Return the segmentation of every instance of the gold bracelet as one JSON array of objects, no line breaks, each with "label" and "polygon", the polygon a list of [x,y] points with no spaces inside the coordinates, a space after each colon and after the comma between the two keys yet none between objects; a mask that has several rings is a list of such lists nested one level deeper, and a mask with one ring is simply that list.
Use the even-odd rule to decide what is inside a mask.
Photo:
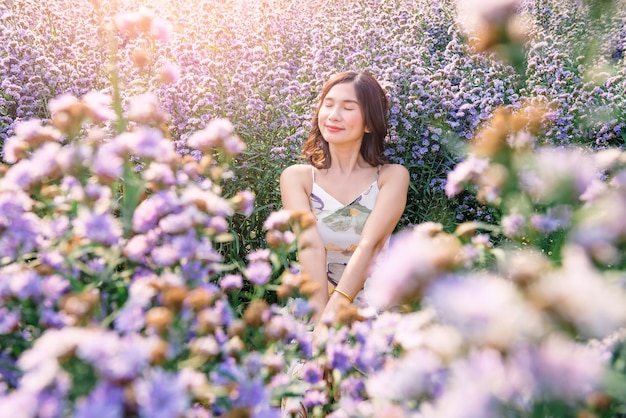
[{"label": "gold bracelet", "polygon": [[332,291],[338,293],[346,298],[352,303],[354,302],[354,299],[346,293],[336,288]]}]

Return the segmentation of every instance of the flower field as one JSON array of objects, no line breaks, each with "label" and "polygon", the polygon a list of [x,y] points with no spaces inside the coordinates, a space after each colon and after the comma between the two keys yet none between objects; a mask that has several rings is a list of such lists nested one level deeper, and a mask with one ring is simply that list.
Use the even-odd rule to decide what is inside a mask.
[{"label": "flower field", "polygon": [[[0,417],[279,417],[281,399],[298,398],[313,417],[626,417],[626,256],[626,64],[626,5],[620,1],[543,0],[475,2],[387,0],[330,1],[158,0],[9,0],[0,5]],[[277,179],[283,168],[298,160],[321,85],[333,73],[346,69],[368,69],[388,91],[391,104],[388,158],[409,168],[411,180],[407,209],[391,245],[370,275],[372,310],[351,308],[339,312],[338,325],[323,327],[321,343],[315,345],[307,328],[309,283],[297,270],[293,232],[310,221],[306,215],[281,211]],[[289,367],[302,358],[308,359],[295,377]]]}]

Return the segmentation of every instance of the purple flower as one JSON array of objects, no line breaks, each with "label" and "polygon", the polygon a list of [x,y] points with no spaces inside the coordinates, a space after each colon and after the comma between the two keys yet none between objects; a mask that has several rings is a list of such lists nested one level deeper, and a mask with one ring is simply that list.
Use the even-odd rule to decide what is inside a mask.
[{"label": "purple flower", "polygon": [[170,38],[172,29],[168,22],[164,19],[156,16],[152,20],[150,26],[150,33],[154,38],[163,42],[168,42]]},{"label": "purple flower", "polygon": [[506,237],[513,238],[522,236],[526,222],[524,216],[520,214],[510,214],[503,217],[501,221],[501,225],[503,230],[503,233]]},{"label": "purple flower", "polygon": [[136,235],[128,240],[124,248],[124,255],[128,257],[129,259],[140,262],[145,262],[145,255],[152,250],[153,244],[150,239],[147,235]]},{"label": "purple flower", "polygon": [[60,312],[55,309],[44,307],[40,312],[40,324],[45,328],[53,328],[60,329],[71,326],[75,325],[76,319],[75,317],[64,313],[65,312]]},{"label": "purple flower", "polygon": [[49,100],[48,106],[51,116],[59,112],[68,112],[71,108],[75,107],[80,106],[80,102],[78,98],[69,93],[65,93]]},{"label": "purple flower", "polygon": [[273,212],[267,218],[264,223],[264,229],[269,231],[276,230],[281,230],[285,228],[289,223],[291,216],[291,212],[282,208],[281,210]]},{"label": "purple flower", "polygon": [[177,82],[180,78],[180,68],[171,62],[166,62],[163,66],[160,71],[160,76],[162,81],[166,84],[173,84]]},{"label": "purple flower", "polygon": [[145,310],[142,305],[133,301],[129,301],[124,306],[118,313],[118,314],[114,321],[115,329],[116,329],[123,333],[139,332],[145,326]]},{"label": "purple flower", "polygon": [[124,418],[124,391],[122,387],[106,382],[104,382],[97,385],[90,393],[87,398],[83,398],[76,401],[76,410],[73,418],[90,418],[94,417],[109,418]]},{"label": "purple flower", "polygon": [[270,264],[266,262],[260,261],[256,261],[249,264],[245,271],[246,277],[253,283],[260,286],[264,285],[268,283],[271,277],[272,272],[272,268]]},{"label": "purple flower", "polygon": [[255,197],[254,193],[249,190],[245,190],[237,193],[234,199],[238,202],[237,209],[246,216],[250,216],[254,210],[254,205]]},{"label": "purple flower", "polygon": [[190,404],[189,396],[183,383],[176,375],[165,371],[161,369],[153,368],[143,378],[135,382],[134,387],[137,401],[139,408],[139,413],[141,417],[160,418],[169,418],[178,416],[182,416]]},{"label": "purple flower", "polygon": [[0,394],[0,401],[2,405],[2,413],[7,416],[16,417],[23,417],[27,418],[32,417],[38,417],[38,401],[37,392],[33,392],[22,390],[17,390],[7,394],[7,395]]},{"label": "purple flower", "polygon": [[164,244],[153,249],[151,253],[152,260],[159,266],[171,266],[175,264],[180,259],[178,250],[174,246],[170,244]]},{"label": "purple flower", "polygon": [[93,162],[92,169],[95,174],[108,180],[114,180],[120,178],[123,173],[124,160],[121,156],[127,151],[126,146],[120,148],[118,142],[112,142],[104,143],[98,148]]},{"label": "purple flower", "polygon": [[[129,103],[128,118],[140,124],[148,124],[166,120],[166,115],[160,105],[158,98],[152,93],[141,94],[130,98]],[[158,161],[164,162],[167,160],[158,158],[156,153],[159,149],[164,150],[167,148],[173,150],[173,146],[171,142],[165,140],[161,132],[152,128],[139,128],[140,135],[134,136],[129,133],[122,134],[124,138],[130,140],[132,149],[137,148],[146,152],[149,155],[143,155],[140,151],[138,155],[147,157],[150,155]],[[168,159],[175,156],[168,152],[168,154],[161,156]],[[152,150],[147,147],[151,143],[157,147]]]},{"label": "purple flower", "polygon": [[510,281],[496,276],[478,273],[468,277],[451,276],[435,282],[429,289],[425,299],[429,305],[433,307],[445,323],[456,327],[467,339],[476,344],[502,348],[507,347],[521,340],[538,338],[544,331],[543,321],[538,311],[528,304]]},{"label": "purple flower", "polygon": [[43,277],[41,285],[41,290],[43,294],[46,299],[55,300],[59,299],[70,287],[70,282],[57,274],[52,274],[54,275]]},{"label": "purple flower", "polygon": [[346,344],[339,342],[336,343],[328,344],[326,347],[326,354],[328,358],[329,367],[332,369],[337,370],[343,373],[347,372],[351,368],[353,364],[352,359],[352,349]]},{"label": "purple flower", "polygon": [[150,182],[164,184],[162,185],[171,186],[176,183],[176,179],[174,173],[169,165],[162,163],[155,162],[151,162],[148,166],[143,172],[143,176],[145,180]]},{"label": "purple flower", "polygon": [[135,210],[133,217],[133,229],[138,232],[143,233],[147,232],[155,227],[161,217],[168,213],[173,211],[178,208],[178,199],[174,192],[168,191],[161,191],[156,193],[140,203]]},{"label": "purple flower", "polygon": [[[187,140],[188,146],[204,151],[209,151],[214,147],[222,144],[225,140],[228,141],[233,136],[234,128],[231,122],[226,119],[214,119],[209,122],[206,128],[191,135]],[[233,152],[234,155],[239,152]]]},{"label": "purple flower", "polygon": [[316,406],[328,404],[329,400],[328,398],[328,394],[324,391],[316,389],[310,389],[312,390],[307,390],[302,400],[302,402],[306,408],[312,408]]},{"label": "purple flower", "polygon": [[268,249],[258,249],[253,251],[246,256],[249,262],[269,261],[270,255],[270,250]]},{"label": "purple flower", "polygon": [[522,187],[537,203],[554,203],[555,198],[561,201],[577,200],[598,177],[599,173],[596,165],[592,157],[586,154],[580,149],[559,149],[543,148],[537,152],[536,159],[531,163],[527,163],[527,167],[522,167],[519,174]]},{"label": "purple flower", "polygon": [[172,142],[164,138],[163,134],[160,130],[153,128],[140,128],[135,131],[123,133],[115,140],[117,141],[128,144],[132,153],[140,157],[153,159],[159,162],[172,162],[176,155]]},{"label": "purple flower", "polygon": [[323,372],[322,368],[318,363],[312,362],[305,362],[299,374],[304,381],[310,384],[314,384],[318,383],[322,380],[323,376]]},{"label": "purple flower", "polygon": [[39,244],[40,233],[43,228],[41,220],[34,213],[23,213],[10,220],[6,219],[7,223],[3,225],[4,221],[2,215],[0,215],[0,257],[8,257],[15,260],[20,254],[32,252]]},{"label": "purple flower", "polygon": [[199,187],[194,185],[190,185],[184,190],[180,200],[182,205],[194,204],[204,210],[208,211],[211,215],[224,217],[233,215],[234,211],[227,200],[210,190],[204,190]]},{"label": "purple flower", "polygon": [[[429,417],[500,417],[502,403],[514,402],[516,396],[527,396],[525,380],[519,377],[520,373],[516,367],[510,367],[506,364],[498,351],[490,349],[473,351],[465,358],[461,358],[452,363],[446,379],[445,389],[435,400]],[[431,379],[436,386],[440,386],[441,374],[433,374]]]},{"label": "purple flower", "polygon": [[458,164],[452,171],[448,173],[445,189],[446,194],[449,198],[455,196],[463,190],[463,184],[477,180],[481,174],[485,172],[489,165],[489,159],[481,158],[471,155],[467,159]]},{"label": "purple flower", "polygon": [[365,285],[365,295],[369,304],[378,309],[388,308],[406,302],[410,302],[419,295],[428,284],[442,273],[440,263],[441,259],[449,259],[456,256],[457,252],[454,241],[443,238],[431,237],[428,232],[418,228],[413,230],[406,230],[395,237],[388,248],[380,254]]},{"label": "purple flower", "polygon": [[366,390],[364,379],[354,376],[350,376],[340,382],[340,391],[342,396],[351,397],[359,400],[364,399]]},{"label": "purple flower", "polygon": [[78,217],[73,221],[74,231],[78,237],[85,238],[91,241],[111,246],[118,244],[122,236],[123,231],[118,219],[109,213],[99,213],[80,207]]},{"label": "purple flower", "polygon": [[227,231],[229,227],[229,225],[228,221],[224,218],[220,216],[215,216],[211,217],[208,223],[207,227],[215,232],[215,234],[219,234],[223,233]]},{"label": "purple flower", "polygon": [[95,91],[91,91],[83,96],[82,96],[81,100],[89,117],[96,123],[101,123],[107,121],[114,120],[118,117],[111,107],[112,101],[111,96]]},{"label": "purple flower", "polygon": [[18,312],[12,311],[4,307],[0,307],[0,334],[8,334],[14,331],[18,325],[20,320],[20,314],[18,310]]},{"label": "purple flower", "polygon": [[158,223],[159,227],[166,233],[179,233],[188,230],[193,227],[196,222],[196,219],[206,215],[201,213],[195,206],[187,206],[181,212],[165,215]]},{"label": "purple flower", "polygon": [[30,299],[38,299],[42,293],[42,288],[41,277],[34,270],[26,269],[14,264],[5,267],[0,270],[0,296],[11,296],[16,297],[21,300]]},{"label": "purple flower", "polygon": [[599,271],[595,268],[592,262],[582,248],[574,246],[568,246],[563,251],[563,268],[555,270],[541,276],[530,288],[532,300],[541,306],[557,314],[560,321],[565,321],[575,327],[578,334],[584,337],[590,337],[601,338],[621,328],[626,321],[626,292],[616,283],[611,282]]},{"label": "purple flower", "polygon": [[582,400],[600,384],[604,369],[604,361],[600,352],[588,345],[583,345],[557,335],[552,335],[541,346],[518,350],[513,356],[513,360],[520,369],[529,373],[530,382],[535,396],[552,398],[568,401]]},{"label": "purple flower", "polygon": [[418,399],[429,393],[430,389],[431,376],[438,372],[442,366],[441,361],[438,356],[427,350],[413,350],[408,352],[398,359],[390,361],[386,368],[369,377],[366,382],[367,390],[370,395],[382,399],[401,401],[406,401],[412,399]]},{"label": "purple flower", "polygon": [[241,275],[237,274],[227,274],[220,279],[219,282],[220,287],[222,290],[239,289],[243,286],[243,279]]},{"label": "purple flower", "polygon": [[158,339],[145,338],[132,334],[120,337],[115,332],[93,332],[90,336],[79,343],[77,350],[78,357],[88,362],[105,378],[114,382],[135,379],[149,363],[153,351],[158,343]]},{"label": "purple flower", "polygon": [[267,405],[269,401],[264,382],[258,377],[256,378],[241,379],[237,382],[238,386],[237,390],[238,394],[237,398],[233,402],[234,406],[239,407],[255,407],[265,405]]}]

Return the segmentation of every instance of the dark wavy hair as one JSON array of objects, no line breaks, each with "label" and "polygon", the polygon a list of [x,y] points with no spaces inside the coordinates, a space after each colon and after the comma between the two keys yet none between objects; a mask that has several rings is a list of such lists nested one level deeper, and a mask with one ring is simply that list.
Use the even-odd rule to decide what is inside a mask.
[{"label": "dark wavy hair", "polygon": [[309,135],[303,146],[303,154],[310,164],[318,168],[329,168],[331,161],[328,142],[323,138],[318,124],[320,107],[328,93],[335,85],[353,82],[359,104],[364,118],[364,123],[370,132],[364,134],[360,152],[365,161],[374,167],[388,162],[383,153],[385,144],[385,139],[388,133],[388,126],[387,115],[389,108],[389,102],[384,90],[372,75],[366,71],[345,71],[332,76],[323,87],[313,119]]}]

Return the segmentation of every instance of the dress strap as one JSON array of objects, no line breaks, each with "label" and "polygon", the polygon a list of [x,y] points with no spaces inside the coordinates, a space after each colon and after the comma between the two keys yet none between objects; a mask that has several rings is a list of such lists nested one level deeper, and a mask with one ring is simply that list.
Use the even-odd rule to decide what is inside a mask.
[{"label": "dress strap", "polygon": [[378,185],[379,175],[382,167],[383,166],[379,164],[377,167],[376,178],[375,176],[375,181],[378,187]]},{"label": "dress strap", "polygon": [[312,180],[314,184],[315,182],[315,167],[313,166],[311,166],[311,170]]}]

